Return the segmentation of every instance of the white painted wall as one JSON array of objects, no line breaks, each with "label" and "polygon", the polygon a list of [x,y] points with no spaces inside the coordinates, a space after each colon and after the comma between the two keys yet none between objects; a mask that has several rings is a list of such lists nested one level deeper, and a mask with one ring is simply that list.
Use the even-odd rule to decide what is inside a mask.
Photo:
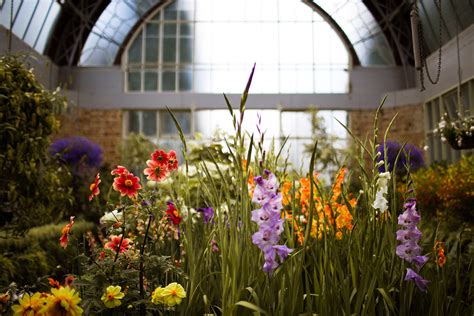
[{"label": "white painted wall", "polygon": [[[70,81],[68,94],[71,100],[81,106],[99,108],[156,109],[168,107],[173,108],[183,108],[210,109],[227,108],[222,94],[172,93],[148,93],[134,92],[130,93],[124,92],[124,75],[120,67],[115,67],[77,67],[70,69],[61,69],[61,81]],[[379,104],[381,94],[391,90],[401,89],[406,86],[402,67],[355,67],[351,74],[351,93],[347,94],[253,94],[251,89],[247,104],[248,108],[274,109],[278,108],[289,109],[303,109],[309,106],[316,106],[321,109],[345,109],[376,108]],[[236,107],[239,103],[240,95],[230,94],[229,98]],[[244,89],[246,82],[242,82],[242,90]],[[258,76],[257,70],[254,76]]]},{"label": "white painted wall", "polygon": [[[419,104],[429,100],[455,87],[458,83],[458,58],[457,41],[455,37],[442,47],[441,71],[440,80],[436,85],[432,85],[426,76],[424,81],[426,89],[421,92],[418,72],[416,73],[417,87],[413,89],[393,91],[388,93],[387,106],[405,105],[412,104]],[[474,77],[474,23],[459,34],[459,52],[461,71],[461,81],[463,82]],[[438,51],[428,56],[427,61],[428,68],[432,77],[436,76],[438,64]]]}]

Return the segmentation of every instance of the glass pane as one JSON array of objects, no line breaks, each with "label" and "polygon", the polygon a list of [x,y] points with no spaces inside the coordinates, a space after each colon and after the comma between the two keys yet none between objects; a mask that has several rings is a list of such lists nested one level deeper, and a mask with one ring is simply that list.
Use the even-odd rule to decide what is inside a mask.
[{"label": "glass pane", "polygon": [[180,41],[180,62],[183,63],[191,63],[192,61],[192,39],[188,38],[181,38]]},{"label": "glass pane", "polygon": [[157,63],[158,61],[158,42],[159,40],[155,38],[147,38],[145,45],[146,45],[145,58],[146,62],[149,63]]},{"label": "glass pane", "polygon": [[159,36],[159,24],[155,23],[147,23],[146,26],[146,36],[149,37],[155,37],[155,38]]},{"label": "glass pane", "polygon": [[165,38],[163,41],[163,62],[176,63],[176,39],[174,38]]},{"label": "glass pane", "polygon": [[164,13],[164,16],[165,20],[177,20],[177,11],[175,10],[166,9]]},{"label": "glass pane", "polygon": [[131,133],[138,133],[140,132],[139,119],[140,112],[138,111],[129,111],[129,123],[128,132]]},{"label": "glass pane", "polygon": [[141,89],[141,73],[139,72],[129,72],[128,75],[128,91],[140,91]]},{"label": "glass pane", "polygon": [[454,117],[456,116],[458,100],[457,99],[457,89],[455,89],[443,95],[443,104],[442,113],[443,113],[447,112],[450,117]]},{"label": "glass pane", "polygon": [[[160,114],[160,135],[169,135],[178,136],[178,131],[175,125],[174,121],[169,113],[162,111]],[[182,129],[184,134],[189,134],[191,130],[191,112],[187,111],[173,111],[173,113],[180,125]]]},{"label": "glass pane", "polygon": [[131,46],[128,52],[128,55],[129,63],[141,63],[142,49],[142,35],[140,32],[140,35],[136,37]]},{"label": "glass pane", "polygon": [[177,25],[173,23],[167,23],[165,24],[164,25],[164,37],[176,37],[176,29]]},{"label": "glass pane", "polygon": [[182,142],[178,139],[160,139],[158,143],[158,147],[163,150],[166,151],[174,150],[176,153],[179,164],[183,163],[184,157],[183,159],[182,150],[183,146]]},{"label": "glass pane", "polygon": [[312,137],[312,125],[311,120],[312,116],[311,113],[304,112],[298,111],[285,111],[281,113],[281,118],[282,134],[283,136],[298,137]]},{"label": "glass pane", "polygon": [[145,72],[144,83],[144,90],[147,91],[157,91],[158,89],[158,76],[156,72]]},{"label": "glass pane", "polygon": [[183,23],[181,24],[180,25],[180,35],[188,36],[192,35],[192,25],[188,23]]},{"label": "glass pane", "polygon": [[176,73],[174,72],[168,71],[164,71],[162,77],[162,91],[175,91],[175,81]]},{"label": "glass pane", "polygon": [[[18,37],[23,38],[23,36],[26,30],[28,25],[31,18],[34,13],[35,6],[35,2],[31,1],[27,2],[22,1],[22,6],[21,4],[20,10],[18,14],[18,17],[22,17],[16,19],[14,24],[13,25],[13,31]],[[12,1],[14,0],[9,0]]]},{"label": "glass pane", "polygon": [[161,15],[162,11],[161,10],[159,11],[153,16],[151,20],[154,21],[160,21],[161,17]]},{"label": "glass pane", "polygon": [[181,71],[179,77],[179,91],[188,91],[192,90],[192,72],[190,71]]},{"label": "glass pane", "polygon": [[154,111],[144,111],[143,114],[143,134],[147,136],[155,136],[156,134],[156,112]]},{"label": "glass pane", "polygon": [[191,20],[193,16],[193,11],[184,11],[183,10],[179,11],[180,13],[180,20],[182,21]]}]

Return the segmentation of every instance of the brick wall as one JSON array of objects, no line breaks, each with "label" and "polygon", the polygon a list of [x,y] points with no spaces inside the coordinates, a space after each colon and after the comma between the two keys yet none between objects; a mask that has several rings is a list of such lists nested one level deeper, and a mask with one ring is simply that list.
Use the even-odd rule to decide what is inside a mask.
[{"label": "brick wall", "polygon": [[[379,118],[379,141],[382,141],[385,131],[393,117],[398,113],[389,133],[388,139],[397,141],[401,143],[406,142],[413,144],[421,148],[425,145],[424,134],[424,124],[423,109],[422,105],[406,105],[382,109]],[[349,112],[349,127],[354,134],[364,141],[366,135],[369,135],[369,140],[371,138],[375,114],[375,110],[353,110]]]},{"label": "brick wall", "polygon": [[120,153],[119,148],[122,138],[122,110],[99,110],[87,109],[75,107],[68,109],[68,112],[60,116],[61,127],[54,139],[71,136],[84,136],[97,143],[102,147],[104,155],[104,161],[113,166],[120,163]]}]

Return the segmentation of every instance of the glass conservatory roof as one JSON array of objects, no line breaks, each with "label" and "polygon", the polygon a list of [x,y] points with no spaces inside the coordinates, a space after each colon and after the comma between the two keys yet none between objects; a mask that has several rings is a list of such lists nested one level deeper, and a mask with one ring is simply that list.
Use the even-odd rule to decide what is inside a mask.
[{"label": "glass conservatory roof", "polygon": [[83,48],[79,64],[84,66],[111,65],[113,64],[117,54],[124,43],[127,36],[137,22],[141,19],[153,8],[162,1],[158,0],[112,0],[97,21],[87,39]]},{"label": "glass conservatory roof", "polygon": [[[383,33],[374,18],[361,0],[330,0],[308,1],[303,1],[317,10],[322,11],[332,19],[331,23],[338,25],[338,30],[343,32],[356,52],[358,61],[363,65],[394,64],[394,59]],[[152,8],[162,3],[167,3],[175,1],[144,0],[112,0],[95,25],[86,42],[80,60],[80,66],[96,66],[113,64],[128,34],[139,20]],[[209,8],[219,8],[219,0],[201,0],[194,5]],[[260,10],[259,4],[264,1],[253,2],[249,1],[239,1],[239,5],[235,5],[235,7],[241,6],[243,10],[250,6]],[[181,0],[185,2],[193,2],[197,0]],[[267,5],[273,5],[270,0]]]},{"label": "glass conservatory roof", "polygon": [[12,31],[15,35],[37,51],[43,54],[45,49],[55,22],[61,10],[61,6],[58,2],[50,0],[0,0],[0,24],[9,30],[12,23]]},{"label": "glass conservatory roof", "polygon": [[385,37],[379,25],[362,0],[322,0],[316,1],[302,0],[311,5],[315,5],[317,10],[321,10],[329,16],[343,32],[354,49],[359,59],[361,65],[381,65],[394,64],[394,57]]}]

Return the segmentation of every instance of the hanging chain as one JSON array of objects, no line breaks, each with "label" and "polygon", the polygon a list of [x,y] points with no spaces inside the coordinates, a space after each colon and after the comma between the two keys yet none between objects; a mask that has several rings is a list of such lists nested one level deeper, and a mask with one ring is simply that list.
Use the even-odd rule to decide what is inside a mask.
[{"label": "hanging chain", "polygon": [[[420,42],[419,51],[420,49],[420,56],[424,65],[428,79],[434,85],[438,83],[440,78],[442,58],[442,19],[443,21],[441,6],[441,0],[434,0],[439,14],[439,35],[438,33],[439,38],[438,43],[439,47],[438,54],[438,59],[437,72],[436,79],[433,80],[428,68],[426,60],[424,53],[424,41],[423,26],[420,19],[418,23],[419,27],[418,30]],[[425,90],[424,79],[424,72],[422,68],[420,71],[420,77],[421,91]],[[419,18],[417,2],[415,5],[415,10]]]}]

